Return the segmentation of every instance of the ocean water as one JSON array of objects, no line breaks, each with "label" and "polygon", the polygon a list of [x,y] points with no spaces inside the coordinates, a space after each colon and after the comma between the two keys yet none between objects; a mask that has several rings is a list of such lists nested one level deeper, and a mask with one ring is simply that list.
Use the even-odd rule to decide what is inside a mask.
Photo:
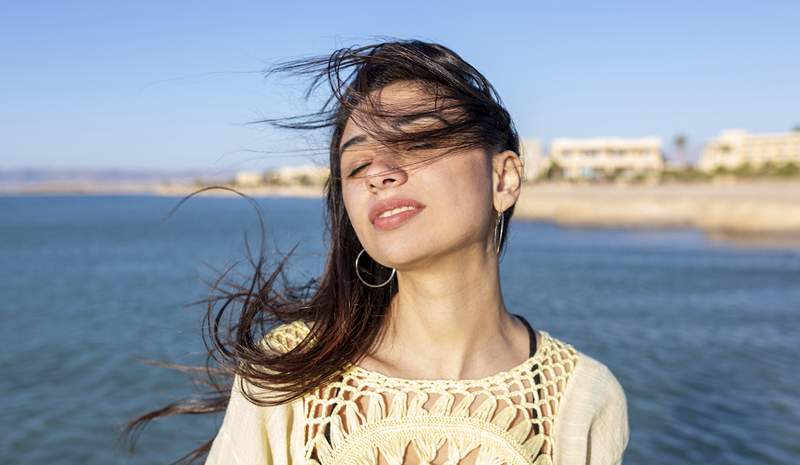
[{"label": "ocean water", "polygon": [[[196,392],[186,376],[142,362],[146,359],[202,364],[204,348],[199,327],[205,307],[187,304],[207,297],[205,280],[215,277],[214,271],[245,257],[245,238],[255,252],[260,239],[254,209],[244,198],[193,197],[165,222],[160,221],[178,201],[177,197],[129,196],[36,196],[0,198],[0,314],[2,321],[0,456],[1,464],[167,464],[214,434],[222,418],[176,418],[154,423],[144,431],[134,454],[127,453],[116,441],[120,426],[137,414]],[[568,229],[544,223],[512,221],[508,247],[501,264],[504,296],[510,309],[526,316],[530,322],[608,365],[627,392],[631,436],[624,464],[800,464],[800,376],[796,357],[800,335],[800,247],[745,247],[713,240],[694,230]],[[321,199],[258,198],[268,229],[268,245],[285,252],[299,241],[289,276],[307,279],[323,270]]]}]

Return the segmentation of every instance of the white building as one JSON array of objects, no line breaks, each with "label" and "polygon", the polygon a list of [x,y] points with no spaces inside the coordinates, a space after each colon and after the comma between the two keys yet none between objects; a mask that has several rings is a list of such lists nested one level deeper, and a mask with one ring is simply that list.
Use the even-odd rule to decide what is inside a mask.
[{"label": "white building", "polygon": [[698,164],[699,169],[706,171],[712,171],[718,168],[734,169],[746,163],[750,164],[752,168],[757,168],[768,162],[779,166],[790,162],[800,165],[800,131],[780,133],[751,134],[745,130],[735,129],[722,131],[719,136],[711,141],[705,146]]},{"label": "white building", "polygon": [[606,138],[572,139],[561,138],[552,140],[550,155],[552,162],[558,164],[563,170],[564,177],[569,179],[582,178],[591,178],[617,172],[626,175],[642,174],[662,171],[664,167],[664,159],[661,139],[656,137],[644,138]]},{"label": "white building", "polygon": [[280,184],[305,184],[322,185],[329,176],[329,168],[326,166],[306,165],[300,166],[290,166],[268,171],[266,177],[269,182]]},{"label": "white building", "polygon": [[251,186],[249,187],[257,186],[262,184],[264,180],[264,176],[262,172],[254,171],[240,171],[235,174],[234,180],[234,184],[238,186]]}]

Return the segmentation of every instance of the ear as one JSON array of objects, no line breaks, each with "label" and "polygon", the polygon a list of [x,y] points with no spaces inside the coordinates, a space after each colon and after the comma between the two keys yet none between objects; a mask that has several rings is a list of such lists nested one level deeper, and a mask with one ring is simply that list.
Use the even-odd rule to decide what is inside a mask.
[{"label": "ear", "polygon": [[519,197],[524,174],[523,171],[523,164],[519,155],[510,150],[507,150],[493,155],[492,162],[493,194],[493,202],[494,206],[497,211],[504,211],[516,203]]}]

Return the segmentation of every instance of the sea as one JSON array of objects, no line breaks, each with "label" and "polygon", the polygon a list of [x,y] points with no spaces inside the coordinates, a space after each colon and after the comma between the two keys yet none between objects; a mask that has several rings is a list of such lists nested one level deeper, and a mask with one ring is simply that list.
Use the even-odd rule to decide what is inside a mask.
[{"label": "sea", "polygon": [[[0,314],[2,318],[0,464],[168,464],[213,436],[221,422],[221,416],[172,417],[142,429],[132,452],[118,438],[125,422],[144,412],[202,392],[185,373],[155,365],[153,361],[200,365],[206,360],[201,325],[210,283],[225,267],[239,267],[262,246],[276,257],[296,246],[286,273],[291,280],[307,281],[322,272],[325,255],[321,198],[192,197],[175,210],[181,198],[143,195],[30,195],[0,197]],[[627,396],[630,439],[624,458],[625,465],[695,464],[792,465],[800,463],[800,245],[741,242],[711,237],[695,229],[566,228],[551,223],[511,220],[508,241],[500,266],[506,307],[525,316],[534,325],[606,364],[621,383]],[[267,235],[262,245],[259,212]]]}]

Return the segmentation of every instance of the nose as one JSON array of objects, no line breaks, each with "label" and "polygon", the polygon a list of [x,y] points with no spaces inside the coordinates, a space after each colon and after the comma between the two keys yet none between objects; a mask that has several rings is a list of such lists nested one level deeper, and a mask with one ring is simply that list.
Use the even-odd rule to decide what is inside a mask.
[{"label": "nose", "polygon": [[368,189],[373,192],[390,187],[395,187],[401,185],[406,182],[408,176],[407,172],[386,156],[375,156],[372,162],[365,171],[365,177]]}]

